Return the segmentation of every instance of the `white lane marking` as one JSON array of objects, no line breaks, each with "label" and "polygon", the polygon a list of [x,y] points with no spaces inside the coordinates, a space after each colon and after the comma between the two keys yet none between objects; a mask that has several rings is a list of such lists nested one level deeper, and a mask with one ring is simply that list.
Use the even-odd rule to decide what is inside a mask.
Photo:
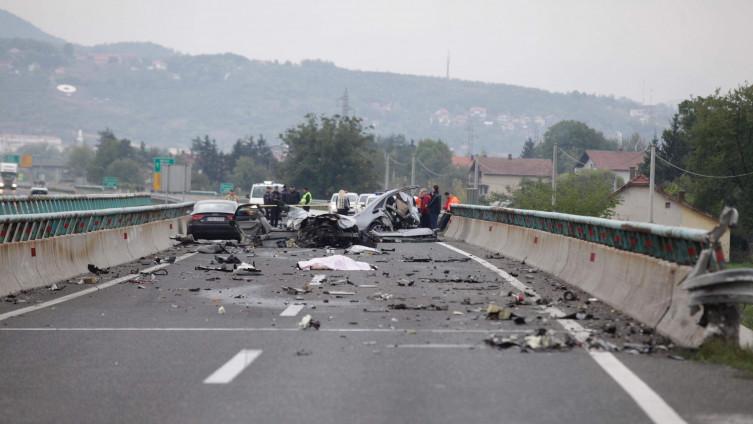
[{"label": "white lane marking", "polygon": [[438,242],[437,244],[441,245],[455,252],[470,258],[498,275],[514,287],[522,291],[528,291],[532,293],[536,293],[530,287],[521,282],[516,278],[485,260],[481,258],[443,242]]},{"label": "white lane marking", "polygon": [[394,347],[399,348],[410,348],[419,349],[423,348],[436,349],[454,349],[452,348],[467,349],[477,347],[477,345],[469,344],[403,344],[399,345],[394,345]]},{"label": "white lane marking", "polygon": [[[271,327],[243,328],[189,327],[183,328],[177,327],[149,328],[127,327],[0,327],[0,332],[54,332],[58,331],[81,332],[117,332],[121,331],[126,332],[301,332],[301,328],[285,328]],[[396,329],[374,328],[370,329],[340,328],[321,328],[318,332],[345,333],[404,333],[409,332],[435,334],[529,334],[530,330],[483,329]]]},{"label": "white lane marking", "polygon": [[229,383],[254,361],[262,352],[261,350],[243,349],[203,381],[204,384],[225,384]]},{"label": "white lane marking", "polygon": [[608,352],[600,352],[592,351],[588,354],[614,379],[655,423],[670,424],[674,424],[687,423],[684,419],[678,415],[676,411],[666,404],[662,398],[612,354]]},{"label": "white lane marking", "polygon": [[281,318],[282,317],[295,317],[304,307],[304,305],[296,304],[291,304],[284,310],[280,313]]},{"label": "white lane marking", "polygon": [[[139,274],[130,274],[123,277],[108,281],[80,291],[41,303],[0,314],[0,321],[13,317],[36,311],[42,309],[61,303],[102,290],[115,285],[137,278]],[[139,272],[152,272],[156,270],[164,268],[170,265],[166,263],[150,267]],[[189,253],[176,258],[176,262],[186,259],[197,253]]]},{"label": "white lane marking", "polygon": [[[637,404],[653,422],[663,424],[683,424],[687,423],[664,400],[636,375],[623,364],[612,353],[592,351],[586,350],[595,361]],[[501,276],[512,285],[518,288],[521,286],[535,294],[535,292],[517,279],[484,260],[453,246],[440,242],[439,244],[470,258]],[[578,340],[582,342],[588,338],[589,331],[573,320],[557,320],[560,324]],[[559,317],[565,315],[562,311],[555,307],[544,308],[548,312],[554,317]]]}]

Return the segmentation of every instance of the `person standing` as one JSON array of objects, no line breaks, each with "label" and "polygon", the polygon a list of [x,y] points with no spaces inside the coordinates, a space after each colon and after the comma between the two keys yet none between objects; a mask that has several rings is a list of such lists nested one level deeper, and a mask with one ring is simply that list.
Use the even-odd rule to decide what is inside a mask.
[{"label": "person standing", "polygon": [[427,189],[422,188],[419,193],[419,201],[420,205],[419,209],[420,217],[420,227],[425,228],[430,228],[430,223],[428,206],[431,199],[431,197],[428,193]]},{"label": "person standing", "polygon": [[337,210],[337,214],[343,215],[347,215],[349,211],[350,207],[349,198],[348,200],[347,194],[345,190],[341,189],[338,194],[336,205]]},{"label": "person standing", "polygon": [[437,228],[438,218],[441,211],[442,200],[438,185],[434,185],[431,199],[428,205],[429,212],[430,228],[435,229]]},{"label": "person standing", "polygon": [[456,204],[460,204],[460,199],[456,196],[455,195],[450,193],[451,192],[445,192],[444,194],[446,198],[445,204],[444,205],[443,210],[449,213],[452,205]]},{"label": "person standing", "polygon": [[274,228],[278,227],[279,222],[281,213],[281,207],[282,201],[281,194],[278,187],[275,186],[271,196],[272,206],[273,204],[272,211],[272,216],[270,224]]},{"label": "person standing", "polygon": [[300,206],[301,204],[303,208],[306,212],[310,211],[310,204],[312,200],[312,196],[307,187],[303,187],[304,192],[299,202]]},{"label": "person standing", "polygon": [[272,187],[267,185],[266,191],[263,197],[264,214],[267,220],[271,222],[272,218],[272,212],[271,208],[272,204]]},{"label": "person standing", "polygon": [[281,200],[283,205],[287,205],[290,204],[290,193],[286,185],[285,187],[285,184],[282,188],[281,193]]},{"label": "person standing", "polygon": [[299,191],[293,186],[290,187],[289,200],[289,204],[293,205],[297,205],[301,199],[301,195]]}]

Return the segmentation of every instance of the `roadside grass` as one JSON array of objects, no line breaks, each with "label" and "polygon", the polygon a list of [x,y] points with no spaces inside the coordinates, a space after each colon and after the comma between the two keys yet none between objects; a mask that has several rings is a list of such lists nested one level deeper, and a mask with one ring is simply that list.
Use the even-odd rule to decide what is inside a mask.
[{"label": "roadside grass", "polygon": [[725,264],[727,268],[753,268],[753,262],[733,262]]},{"label": "roadside grass", "polygon": [[753,350],[749,349],[745,349],[733,343],[729,343],[719,339],[715,339],[707,342],[697,350],[688,353],[687,357],[698,361],[724,365],[746,371],[749,375],[753,376]]},{"label": "roadside grass", "polygon": [[748,328],[753,329],[753,305],[744,305],[741,314],[741,324]]}]

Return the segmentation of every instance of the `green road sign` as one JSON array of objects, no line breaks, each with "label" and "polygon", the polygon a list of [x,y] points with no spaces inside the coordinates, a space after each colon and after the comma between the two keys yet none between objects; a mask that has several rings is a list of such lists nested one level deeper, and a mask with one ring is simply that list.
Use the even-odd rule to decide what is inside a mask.
[{"label": "green road sign", "polygon": [[171,157],[156,157],[153,159],[154,165],[154,172],[161,172],[161,166],[162,164],[169,165],[174,165],[175,163],[175,159]]},{"label": "green road sign", "polygon": [[3,162],[14,163],[19,164],[20,162],[20,155],[10,154],[4,155]]},{"label": "green road sign", "polygon": [[103,184],[102,184],[105,188],[109,188],[116,189],[119,183],[119,179],[116,177],[109,176],[105,176],[103,179]]},{"label": "green road sign", "polygon": [[220,186],[220,193],[224,194],[229,193],[232,189],[233,191],[234,186],[232,183],[221,183]]}]

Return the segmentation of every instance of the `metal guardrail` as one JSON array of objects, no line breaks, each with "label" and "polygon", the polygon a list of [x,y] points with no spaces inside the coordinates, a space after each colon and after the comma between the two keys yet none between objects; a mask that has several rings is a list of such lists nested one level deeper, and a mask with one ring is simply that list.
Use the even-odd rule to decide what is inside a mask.
[{"label": "metal guardrail", "polygon": [[644,223],[622,221],[551,212],[471,205],[452,205],[452,215],[501,223],[539,230],[609,246],[618,249],[651,256],[683,265],[692,265],[696,263],[703,249],[709,247],[709,237],[707,232],[703,230]]},{"label": "metal guardrail", "polygon": [[68,212],[0,216],[0,244],[42,239],[71,234],[78,234],[102,230],[119,228],[179,217],[189,214],[193,206],[194,202],[183,202],[185,203],[130,207]]},{"label": "metal guardrail", "polygon": [[49,213],[117,208],[144,206],[152,205],[153,203],[149,194],[137,193],[135,194],[116,194],[80,195],[4,196],[0,196],[0,216],[12,215]]}]

